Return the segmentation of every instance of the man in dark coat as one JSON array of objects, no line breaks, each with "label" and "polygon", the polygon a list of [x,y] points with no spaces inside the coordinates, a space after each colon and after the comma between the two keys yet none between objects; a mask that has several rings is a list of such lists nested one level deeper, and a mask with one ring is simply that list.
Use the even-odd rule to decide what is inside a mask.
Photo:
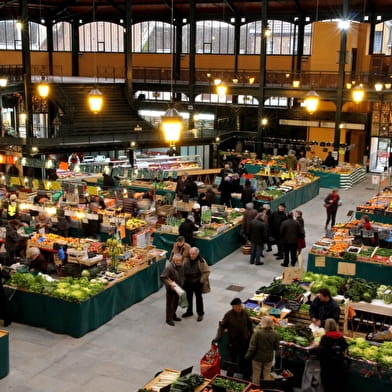
[{"label": "man in dark coat", "polygon": [[291,265],[295,266],[297,259],[297,243],[301,233],[301,229],[300,225],[293,217],[293,213],[289,212],[287,215],[287,219],[283,221],[280,227],[280,240],[283,246],[284,252],[284,261],[280,266],[288,267],[290,258],[291,258]]},{"label": "man in dark coat", "polygon": [[229,207],[231,207],[231,201],[232,185],[228,176],[227,176],[222,179],[222,180],[218,188],[218,189],[221,193],[220,200],[220,204],[225,205]]},{"label": "man in dark coat", "polygon": [[242,227],[241,234],[242,236],[245,240],[245,242],[249,240],[249,227],[250,223],[257,215],[257,211],[258,210],[254,209],[254,204],[251,202],[246,204],[246,208],[243,214]]},{"label": "man in dark coat", "polygon": [[330,318],[334,319],[338,324],[339,320],[340,314],[340,309],[337,303],[331,296],[329,289],[325,288],[320,288],[318,295],[313,301],[310,308],[310,317],[312,321],[315,325],[324,327],[325,320]]},{"label": "man in dark coat", "polygon": [[229,361],[237,364],[239,372],[243,374],[244,379],[249,379],[251,374],[250,367],[250,363],[245,358],[251,336],[253,332],[253,324],[247,312],[243,308],[242,302],[240,298],[234,298],[231,302],[232,309],[225,314],[222,321],[220,322],[216,338],[212,341],[215,343],[220,341],[225,330],[227,330],[228,338],[228,347]]},{"label": "man in dark coat", "polygon": [[249,239],[251,243],[251,247],[250,264],[263,265],[264,263],[259,258],[264,256],[263,251],[267,238],[267,226],[263,220],[263,214],[258,214],[255,219],[252,220],[249,224]]},{"label": "man in dark coat", "polygon": [[181,318],[177,317],[176,312],[179,302],[179,296],[174,287],[173,282],[182,287],[184,283],[184,275],[182,259],[183,259],[182,255],[179,253],[173,255],[172,259],[166,267],[160,277],[161,281],[165,284],[166,288],[166,323],[171,326],[175,326],[174,321],[181,321]]},{"label": "man in dark coat", "polygon": [[251,185],[251,183],[249,179],[246,179],[245,182],[243,190],[242,188],[241,197],[241,201],[244,207],[246,207],[247,203],[251,202],[253,201],[253,197],[255,192]]},{"label": "man in dark coat", "polygon": [[283,259],[283,248],[282,244],[280,240],[280,227],[283,221],[287,219],[285,211],[286,207],[284,203],[280,203],[277,211],[272,212],[269,218],[269,231],[271,235],[275,241],[279,252],[273,255],[276,256],[278,261]]},{"label": "man in dark coat", "polygon": [[184,196],[188,197],[189,200],[193,200],[196,201],[198,197],[198,190],[197,185],[191,177],[188,177],[185,183],[185,186],[183,194]]},{"label": "man in dark coat", "polygon": [[194,241],[193,232],[198,230],[198,228],[195,224],[195,220],[193,216],[191,215],[190,215],[180,224],[179,229],[179,235],[185,238],[185,242],[192,246],[194,246]]}]

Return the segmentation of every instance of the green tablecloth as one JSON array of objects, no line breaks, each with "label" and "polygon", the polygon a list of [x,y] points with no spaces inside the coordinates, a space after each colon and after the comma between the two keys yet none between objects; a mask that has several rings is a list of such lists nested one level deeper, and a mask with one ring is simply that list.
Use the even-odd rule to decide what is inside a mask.
[{"label": "green tablecloth", "polygon": [[81,303],[74,303],[43,295],[17,290],[9,304],[12,320],[37,327],[43,327],[57,333],[67,334],[76,337],[80,337],[110,320],[117,314],[161,288],[160,276],[166,264],[165,258],[143,270],[117,283],[86,301]]},{"label": "green tablecloth", "polygon": [[367,215],[369,217],[370,221],[377,222],[381,223],[392,224],[392,216],[380,215],[366,213],[357,211],[355,214],[355,218],[360,220],[363,215]]},{"label": "green tablecloth", "polygon": [[339,174],[321,171],[314,170],[310,170],[311,173],[319,177],[320,177],[320,187],[327,188],[339,188],[340,186],[340,176]]},{"label": "green tablecloth", "polygon": [[[199,248],[201,256],[206,260],[209,265],[214,264],[237,249],[241,246],[239,233],[241,225],[237,225],[209,240],[207,239],[195,238],[195,246]],[[157,248],[167,250],[169,254],[178,235],[155,232],[153,243]]]},{"label": "green tablecloth", "polygon": [[387,285],[392,282],[392,266],[385,265],[381,263],[372,263],[360,261],[346,260],[341,258],[325,257],[325,267],[319,267],[315,265],[316,258],[317,256],[309,253],[308,257],[307,270],[313,272],[331,275],[335,275],[348,276],[338,273],[339,263],[349,263],[349,266],[353,268],[354,275],[348,275],[354,277],[363,278],[369,281],[372,281]]},{"label": "green tablecloth", "polygon": [[8,332],[4,330],[0,330],[0,379],[3,378],[8,375],[9,371],[9,336]]}]

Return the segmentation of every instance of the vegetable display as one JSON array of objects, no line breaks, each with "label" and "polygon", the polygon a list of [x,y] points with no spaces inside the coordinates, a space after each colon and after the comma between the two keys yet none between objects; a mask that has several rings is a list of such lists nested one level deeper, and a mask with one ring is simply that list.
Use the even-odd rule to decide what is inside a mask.
[{"label": "vegetable display", "polygon": [[171,392],[193,392],[195,388],[196,387],[200,385],[204,382],[204,377],[198,374],[190,374],[179,378],[171,384],[170,391]]},{"label": "vegetable display", "polygon": [[379,346],[370,345],[364,338],[358,338],[348,339],[349,347],[348,351],[350,356],[357,359],[363,359],[376,362],[381,366],[390,369],[392,366],[392,342],[384,342]]},{"label": "vegetable display", "polygon": [[278,280],[273,281],[270,285],[265,287],[261,287],[258,291],[266,294],[270,294],[280,296],[286,299],[293,300],[298,299],[299,295],[300,296],[307,291],[297,283],[287,284],[282,284],[282,281],[278,279]]},{"label": "vegetable display", "polygon": [[24,289],[31,292],[48,295],[58,298],[73,302],[82,302],[102,291],[104,287],[104,283],[98,280],[89,281],[87,277],[77,278],[68,277],[58,281],[47,281],[44,276],[40,275],[35,276],[29,273],[21,273],[17,272],[11,276],[11,277],[6,283],[11,286]]},{"label": "vegetable display", "polygon": [[293,326],[289,326],[285,327],[279,326],[276,327],[276,331],[282,341],[290,342],[295,343],[303,347],[308,347],[314,339],[313,333],[310,328],[304,326],[298,325]]},{"label": "vegetable display", "polygon": [[243,392],[247,385],[246,383],[239,382],[231,379],[219,376],[218,376],[213,379],[212,384],[223,387],[224,388],[228,391],[237,392]]}]

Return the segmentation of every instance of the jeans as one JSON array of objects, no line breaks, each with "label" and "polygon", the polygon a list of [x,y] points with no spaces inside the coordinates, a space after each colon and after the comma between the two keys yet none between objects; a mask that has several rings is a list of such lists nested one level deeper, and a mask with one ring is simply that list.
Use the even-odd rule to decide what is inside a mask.
[{"label": "jeans", "polygon": [[263,245],[251,243],[251,249],[250,264],[260,264],[260,258],[263,252],[264,247],[264,243]]},{"label": "jeans", "polygon": [[193,294],[195,294],[196,302],[196,311],[199,316],[203,316],[204,314],[204,308],[202,294],[201,290],[202,286],[203,285],[199,282],[185,282],[184,289],[186,292],[187,299],[188,303],[188,307],[186,313],[191,314],[193,314]]},{"label": "jeans", "polygon": [[284,260],[283,264],[288,267],[290,258],[291,258],[291,265],[294,267],[297,261],[297,243],[289,244],[290,243],[285,243],[284,245],[283,243],[284,253]]}]

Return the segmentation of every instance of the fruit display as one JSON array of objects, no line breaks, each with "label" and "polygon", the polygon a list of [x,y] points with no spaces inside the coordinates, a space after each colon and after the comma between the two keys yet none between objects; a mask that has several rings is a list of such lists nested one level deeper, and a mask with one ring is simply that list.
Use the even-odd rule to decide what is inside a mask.
[{"label": "fruit display", "polygon": [[35,276],[29,273],[23,273],[15,272],[6,283],[7,285],[23,289],[32,292],[51,296],[73,302],[82,302],[95,295],[104,289],[104,282],[97,280],[89,280],[88,277],[84,276],[80,278],[73,278],[69,277],[59,280],[52,280],[48,281],[43,275],[39,275]]},{"label": "fruit display", "polygon": [[130,230],[131,231],[136,230],[142,228],[146,224],[145,220],[133,217],[126,220],[126,229]]}]

